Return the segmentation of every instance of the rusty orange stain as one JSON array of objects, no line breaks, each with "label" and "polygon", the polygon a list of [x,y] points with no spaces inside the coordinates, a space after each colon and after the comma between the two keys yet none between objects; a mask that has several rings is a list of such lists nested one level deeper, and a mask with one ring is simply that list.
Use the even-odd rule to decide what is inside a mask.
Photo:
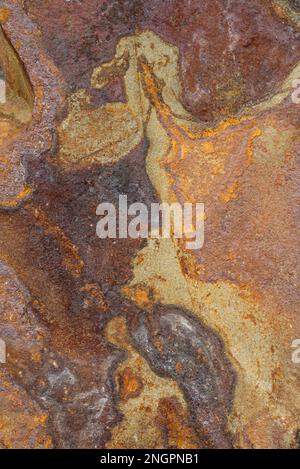
[{"label": "rusty orange stain", "polygon": [[119,373],[119,392],[121,400],[127,400],[134,397],[137,397],[140,393],[143,387],[143,383],[141,381],[133,372],[130,367],[126,367]]},{"label": "rusty orange stain", "polygon": [[254,143],[256,138],[262,135],[262,133],[261,129],[257,128],[256,127],[250,137],[250,140],[247,149],[247,161],[246,163],[248,166],[253,163],[254,147]]}]

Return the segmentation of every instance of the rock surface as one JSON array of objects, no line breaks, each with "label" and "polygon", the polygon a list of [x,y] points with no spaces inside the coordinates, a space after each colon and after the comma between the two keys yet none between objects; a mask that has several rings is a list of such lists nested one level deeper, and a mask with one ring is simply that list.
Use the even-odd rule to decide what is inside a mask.
[{"label": "rock surface", "polygon": [[[0,105],[0,339],[6,343],[7,361],[0,365],[0,448],[296,448],[300,425],[300,365],[294,361],[292,343],[300,337],[299,257],[300,119],[299,104],[292,99],[296,80],[300,80],[300,2],[285,0],[169,0],[73,0],[0,0],[0,66],[7,80],[7,102]],[[127,195],[128,203],[205,203],[205,241],[202,250],[188,250],[184,239],[99,239],[96,235],[97,207],[102,201],[118,205],[119,194]]]}]

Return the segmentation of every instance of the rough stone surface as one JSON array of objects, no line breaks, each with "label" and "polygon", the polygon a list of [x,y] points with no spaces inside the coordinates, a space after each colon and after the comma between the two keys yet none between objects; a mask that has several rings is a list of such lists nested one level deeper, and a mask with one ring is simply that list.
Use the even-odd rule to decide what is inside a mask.
[{"label": "rough stone surface", "polygon": [[[299,257],[300,107],[292,99],[295,81],[300,79],[300,2],[285,0],[115,0],[0,0],[0,66],[7,80],[7,102],[0,106],[0,339],[6,343],[7,361],[0,365],[0,448],[296,448],[300,426],[300,365],[294,362],[292,343],[300,337]],[[97,206],[101,201],[117,204],[120,193],[128,196],[128,203],[184,202],[205,203],[205,241],[202,250],[188,250],[184,239],[100,239],[96,236]]]}]

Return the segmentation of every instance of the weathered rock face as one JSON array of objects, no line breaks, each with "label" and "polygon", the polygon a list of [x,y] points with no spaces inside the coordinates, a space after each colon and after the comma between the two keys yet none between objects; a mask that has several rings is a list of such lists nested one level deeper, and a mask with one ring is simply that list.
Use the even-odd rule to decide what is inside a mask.
[{"label": "weathered rock face", "polygon": [[[227,0],[172,1],[32,0],[0,0],[0,64],[7,80],[7,100],[0,108],[0,339],[6,343],[7,361],[0,365],[0,446],[4,448],[265,448],[296,448],[300,421],[300,369],[291,343],[300,338],[299,258],[300,116],[296,86],[300,77],[300,9],[297,1]],[[162,202],[205,203],[205,241],[202,250],[188,250],[184,239],[100,239],[96,236],[97,206],[101,201],[118,205],[119,194],[127,194],[128,204]]]}]

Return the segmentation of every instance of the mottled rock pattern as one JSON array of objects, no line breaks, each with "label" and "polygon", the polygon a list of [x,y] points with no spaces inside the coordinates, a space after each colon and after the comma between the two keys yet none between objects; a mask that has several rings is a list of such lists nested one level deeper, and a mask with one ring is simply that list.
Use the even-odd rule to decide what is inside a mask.
[{"label": "mottled rock pattern", "polygon": [[[291,361],[291,341],[300,337],[299,314],[299,139],[299,106],[291,101],[294,79],[300,79],[300,2],[285,0],[180,0],[116,0],[80,0],[68,3],[62,0],[0,0],[0,66],[5,72],[8,88],[7,104],[0,106],[0,336],[7,343],[7,364],[0,364],[0,448],[287,448],[296,447],[300,424],[299,366]],[[117,204],[119,194],[127,194],[129,202],[204,202],[206,211],[205,244],[200,252],[187,251],[183,241],[131,239],[101,240],[96,237],[96,206],[103,201]]]}]

